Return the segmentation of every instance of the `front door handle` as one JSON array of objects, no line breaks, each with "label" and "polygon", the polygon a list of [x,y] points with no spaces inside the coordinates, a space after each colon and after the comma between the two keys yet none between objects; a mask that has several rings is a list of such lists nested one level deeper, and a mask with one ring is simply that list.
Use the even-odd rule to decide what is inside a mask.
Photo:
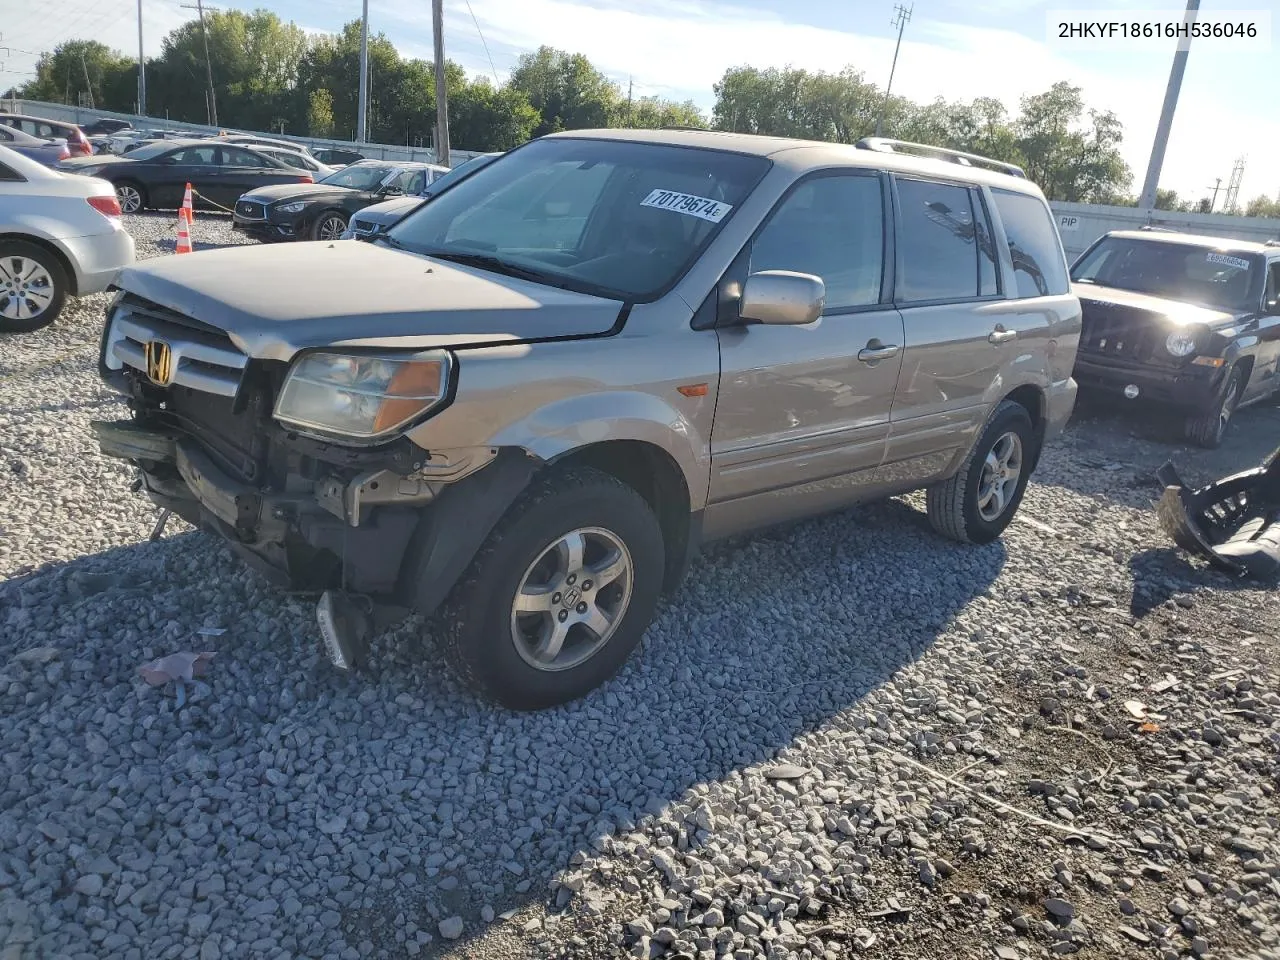
[{"label": "front door handle", "polygon": [[1018,335],[1016,330],[1006,330],[1002,325],[998,325],[989,335],[987,339],[992,345],[998,345],[1006,343],[1016,339]]},{"label": "front door handle", "polygon": [[891,358],[897,355],[900,349],[899,345],[881,345],[878,340],[872,340],[866,347],[859,351],[857,357],[860,362],[871,363]]}]

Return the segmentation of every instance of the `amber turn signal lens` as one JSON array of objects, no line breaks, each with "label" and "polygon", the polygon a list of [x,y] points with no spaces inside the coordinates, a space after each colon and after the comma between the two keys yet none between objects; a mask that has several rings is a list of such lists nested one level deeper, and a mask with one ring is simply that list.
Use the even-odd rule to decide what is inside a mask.
[{"label": "amber turn signal lens", "polygon": [[374,422],[373,433],[380,433],[408,420],[439,399],[442,389],[443,364],[438,361],[402,364],[390,380],[386,391],[387,399],[382,402]]}]

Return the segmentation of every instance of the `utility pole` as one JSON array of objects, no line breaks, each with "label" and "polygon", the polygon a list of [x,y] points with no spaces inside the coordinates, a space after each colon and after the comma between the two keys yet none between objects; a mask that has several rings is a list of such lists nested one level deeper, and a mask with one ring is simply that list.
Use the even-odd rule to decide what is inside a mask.
[{"label": "utility pole", "polygon": [[[1190,37],[1180,38],[1175,55],[1167,87],[1163,106],[1138,207],[1147,210],[1154,209],[1156,193],[1182,81],[1189,49]],[[1197,20],[1200,0],[1188,0],[1183,22],[1189,26]]]},{"label": "utility pole", "polygon": [[145,56],[143,46],[142,0],[138,0],[137,6],[138,10],[138,66],[139,70],[138,81],[138,114],[144,117],[147,112],[146,99]]},{"label": "utility pole", "polygon": [[360,75],[356,139],[358,143],[365,143],[367,135],[368,79],[368,0],[363,0],[363,6],[360,53]]},{"label": "utility pole", "polygon": [[1215,183],[1211,200],[1211,205],[1208,212],[1212,213],[1216,205],[1216,200],[1221,186],[1222,178],[1219,177],[1215,179]]},{"label": "utility pole", "polygon": [[905,24],[910,21],[913,10],[913,4],[909,9],[899,4],[895,8],[895,17],[890,25],[897,28],[898,34],[889,78],[880,112],[877,120],[875,134],[878,137],[882,135],[883,121],[888,104]]},{"label": "utility pole", "polygon": [[436,163],[449,167],[450,137],[449,139],[444,39],[443,32],[443,0],[432,0],[435,71],[435,94],[437,109],[437,124]]},{"label": "utility pole", "polygon": [[629,77],[627,104],[627,122],[629,127],[632,120],[632,105],[633,101],[632,97],[633,91],[633,78]]},{"label": "utility pole", "polygon": [[86,61],[82,51],[81,57],[82,65],[88,96],[88,106],[91,111],[94,107],[93,92]]},{"label": "utility pole", "polygon": [[186,9],[194,9],[198,11],[206,62],[207,90],[206,95],[208,116],[210,125],[216,127],[218,124],[216,103],[208,41],[208,37],[204,14],[203,0],[197,0],[196,5],[185,4],[181,6]]}]

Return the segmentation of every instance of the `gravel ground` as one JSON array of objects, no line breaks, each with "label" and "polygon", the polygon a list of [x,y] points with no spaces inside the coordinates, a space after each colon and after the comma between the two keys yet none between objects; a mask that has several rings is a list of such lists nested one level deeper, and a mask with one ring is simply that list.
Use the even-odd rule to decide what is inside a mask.
[{"label": "gravel ground", "polygon": [[[1173,552],[1153,520],[1151,472],[1170,455],[1198,482],[1256,463],[1280,435],[1275,405],[1243,411],[1222,451],[1191,451],[1087,406],[1045,458],[1013,528],[989,548],[959,548],[929,534],[916,496],[712,547],[660,612],[643,648],[614,683],[578,704],[530,716],[504,713],[476,701],[441,668],[431,629],[414,619],[378,639],[376,677],[345,679],[319,665],[311,607],[271,589],[213,540],[174,522],[160,542],[146,542],[153,514],[128,488],[130,472],[97,454],[87,423],[125,410],[95,377],[104,296],[75,302],[52,330],[0,340],[0,808],[0,958],[317,957],[890,957],[1263,957],[1280,937],[1280,805],[1276,797],[1280,707],[1276,592],[1238,585]],[[136,668],[180,649],[217,654],[179,707],[172,688],[146,686]],[[171,216],[128,218],[142,257],[172,250]],[[198,217],[196,245],[235,242],[224,218]]]}]

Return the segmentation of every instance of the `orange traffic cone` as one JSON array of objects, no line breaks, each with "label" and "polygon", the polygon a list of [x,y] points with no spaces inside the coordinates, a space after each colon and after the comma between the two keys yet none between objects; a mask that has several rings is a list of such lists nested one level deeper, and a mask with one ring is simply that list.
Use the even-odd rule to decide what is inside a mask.
[{"label": "orange traffic cone", "polygon": [[185,187],[185,191],[180,215],[185,216],[188,225],[193,225],[194,220],[191,183],[187,182]]},{"label": "orange traffic cone", "polygon": [[185,210],[180,210],[179,213],[177,227],[177,238],[175,246],[175,254],[183,254],[193,252],[189,229],[189,224]]}]

